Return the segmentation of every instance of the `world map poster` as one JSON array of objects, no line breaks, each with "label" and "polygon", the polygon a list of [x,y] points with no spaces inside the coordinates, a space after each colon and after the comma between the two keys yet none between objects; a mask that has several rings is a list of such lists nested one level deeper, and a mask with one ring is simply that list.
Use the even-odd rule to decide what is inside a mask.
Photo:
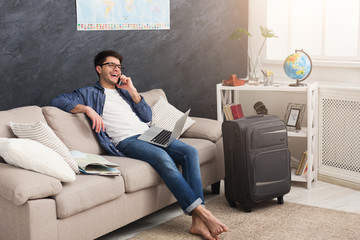
[{"label": "world map poster", "polygon": [[102,30],[147,30],[170,29],[170,0],[76,0],[77,18],[77,30],[81,31]]}]

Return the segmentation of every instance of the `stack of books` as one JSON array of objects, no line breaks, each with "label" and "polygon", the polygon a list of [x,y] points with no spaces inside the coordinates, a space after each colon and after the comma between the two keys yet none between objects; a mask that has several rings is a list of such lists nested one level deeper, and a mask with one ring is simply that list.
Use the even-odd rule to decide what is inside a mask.
[{"label": "stack of books", "polygon": [[307,155],[307,151],[306,151],[302,153],[301,158],[299,162],[298,166],[295,173],[296,175],[305,176],[307,171],[308,166],[308,162],[307,159],[308,159]]},{"label": "stack of books", "polygon": [[229,120],[233,120],[243,118],[244,116],[241,104],[228,104],[223,106],[223,110],[225,117],[225,119],[229,121]]}]

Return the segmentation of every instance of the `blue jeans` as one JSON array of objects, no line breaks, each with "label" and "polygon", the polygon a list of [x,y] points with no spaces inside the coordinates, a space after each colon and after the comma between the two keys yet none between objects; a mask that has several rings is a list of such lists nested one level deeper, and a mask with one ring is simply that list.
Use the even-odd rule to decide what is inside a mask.
[{"label": "blue jeans", "polygon": [[[116,147],[128,157],[144,161],[148,163],[156,170],[172,193],[174,195],[185,214],[190,214],[199,204],[204,204],[203,197],[203,190],[201,181],[198,151],[194,148],[176,139],[171,145],[166,148],[158,147],[146,142],[137,139],[138,135],[123,139]],[[176,166],[178,163],[182,168],[182,174]]]}]

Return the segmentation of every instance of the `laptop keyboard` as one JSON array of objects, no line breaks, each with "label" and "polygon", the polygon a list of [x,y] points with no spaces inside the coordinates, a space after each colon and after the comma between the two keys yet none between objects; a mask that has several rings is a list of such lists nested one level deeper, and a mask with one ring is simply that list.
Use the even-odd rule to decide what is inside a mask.
[{"label": "laptop keyboard", "polygon": [[163,130],[158,134],[152,139],[151,138],[151,142],[157,143],[158,144],[162,144],[162,145],[166,144],[169,140],[172,132],[171,131]]}]

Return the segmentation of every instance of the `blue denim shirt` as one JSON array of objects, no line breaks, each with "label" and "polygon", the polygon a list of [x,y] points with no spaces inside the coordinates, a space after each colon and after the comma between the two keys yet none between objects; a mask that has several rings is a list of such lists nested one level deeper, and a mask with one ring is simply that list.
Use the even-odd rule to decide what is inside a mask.
[{"label": "blue denim shirt", "polygon": [[[71,93],[59,95],[51,101],[51,105],[59,108],[65,111],[70,112],[76,105],[80,104],[92,107],[101,117],[103,115],[103,111],[105,102],[105,96],[104,89],[98,81],[94,86],[90,86],[81,88]],[[150,122],[152,118],[152,113],[151,109],[144,99],[145,98],[141,97],[141,101],[137,104],[133,101],[128,91],[117,88],[117,90],[122,98],[129,104],[141,121],[146,122]],[[124,156],[124,154],[117,150],[114,144],[110,141],[110,137],[102,130],[96,134],[102,147],[111,155]]]}]

